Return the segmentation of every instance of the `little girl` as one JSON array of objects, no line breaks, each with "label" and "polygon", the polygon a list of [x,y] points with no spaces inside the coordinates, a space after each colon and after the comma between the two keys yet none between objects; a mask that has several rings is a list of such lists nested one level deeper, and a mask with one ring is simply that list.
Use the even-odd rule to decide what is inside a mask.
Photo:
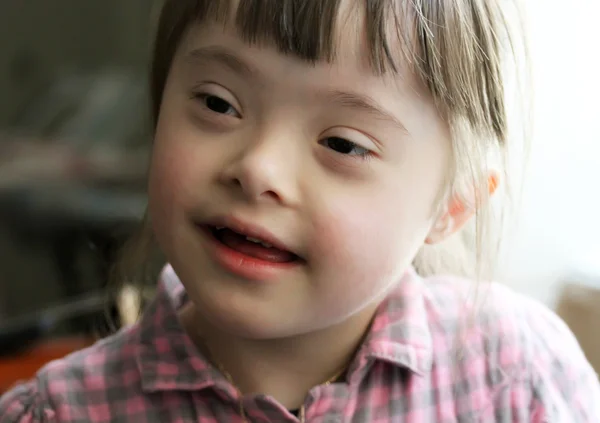
[{"label": "little girl", "polygon": [[169,261],[160,275],[156,297],[139,322],[81,352],[47,365],[35,378],[0,399],[0,422],[135,423],[198,422],[600,422],[600,390],[597,378],[568,328],[549,310],[498,285],[483,284],[476,309],[469,300],[477,285],[456,277],[440,276],[459,247],[442,257],[441,250],[472,217],[477,218],[474,267],[482,268],[485,228],[482,214],[502,175],[499,157],[509,146],[502,60],[508,51],[509,22],[499,0],[368,0],[166,0],[162,9],[153,57],[152,92],[155,135],[149,181],[148,215],[143,230]]}]

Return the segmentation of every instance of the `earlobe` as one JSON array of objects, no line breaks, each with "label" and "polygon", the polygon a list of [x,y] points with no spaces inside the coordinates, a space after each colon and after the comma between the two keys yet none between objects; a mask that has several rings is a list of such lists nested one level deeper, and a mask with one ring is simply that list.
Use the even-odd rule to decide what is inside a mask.
[{"label": "earlobe", "polygon": [[[449,201],[444,210],[434,224],[428,236],[425,241],[428,244],[436,244],[444,240],[464,227],[465,224],[472,218],[476,211],[475,207],[468,204],[478,204],[482,201],[466,201],[455,194]],[[495,193],[499,183],[499,175],[495,172],[491,172],[488,177],[487,186],[489,198]]]}]

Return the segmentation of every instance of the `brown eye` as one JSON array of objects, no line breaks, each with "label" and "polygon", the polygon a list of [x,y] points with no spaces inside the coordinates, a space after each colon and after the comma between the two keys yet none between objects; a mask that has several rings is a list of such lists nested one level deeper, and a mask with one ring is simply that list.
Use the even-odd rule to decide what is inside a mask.
[{"label": "brown eye", "polygon": [[233,109],[229,103],[222,99],[218,97],[214,96],[207,96],[205,99],[205,105],[211,110],[217,113],[227,114]]},{"label": "brown eye", "polygon": [[200,94],[196,96],[203,104],[206,108],[215,113],[237,117],[240,117],[240,115],[234,107],[230,103],[223,99],[217,96],[208,94]]},{"label": "brown eye", "polygon": [[369,150],[366,149],[352,142],[342,138],[338,137],[329,137],[322,140],[321,143],[324,146],[340,154],[346,155],[359,156],[365,156],[369,154]]}]

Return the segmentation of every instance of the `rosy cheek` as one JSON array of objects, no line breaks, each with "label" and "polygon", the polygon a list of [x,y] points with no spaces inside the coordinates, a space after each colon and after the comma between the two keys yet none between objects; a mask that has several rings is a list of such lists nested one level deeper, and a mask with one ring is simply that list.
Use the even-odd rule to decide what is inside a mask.
[{"label": "rosy cheek", "polygon": [[151,205],[170,204],[176,204],[181,201],[180,196],[186,179],[185,168],[185,163],[182,163],[182,156],[176,152],[173,147],[168,149],[159,147],[155,149],[150,172],[149,187],[149,192]]},{"label": "rosy cheek", "polygon": [[151,200],[163,201],[179,208],[189,208],[195,205],[202,190],[202,183],[206,181],[207,177],[206,173],[211,171],[209,164],[214,161],[205,147],[206,141],[201,137],[196,128],[179,115],[171,114],[167,112],[158,124],[153,152],[153,156],[150,174],[149,188]]},{"label": "rosy cheek", "polygon": [[[345,278],[349,278],[358,282],[369,279],[376,274],[389,272],[394,261],[392,257],[395,253],[393,246],[393,231],[389,229],[391,224],[386,216],[380,212],[383,208],[377,206],[373,201],[358,202],[354,200],[345,204],[338,204],[332,205],[321,214],[315,227],[314,256],[319,264],[330,271],[339,271]],[[378,215],[373,212],[379,209]]]}]

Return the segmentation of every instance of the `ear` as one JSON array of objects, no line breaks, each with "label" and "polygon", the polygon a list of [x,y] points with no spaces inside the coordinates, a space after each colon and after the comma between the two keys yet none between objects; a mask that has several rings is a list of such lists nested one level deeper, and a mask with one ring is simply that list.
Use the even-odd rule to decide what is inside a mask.
[{"label": "ear", "polygon": [[[444,207],[442,212],[434,224],[428,236],[425,241],[428,244],[435,244],[440,242],[462,229],[467,222],[472,218],[477,209],[472,205],[480,203],[477,201],[466,201],[455,195],[450,198],[448,202]],[[496,192],[499,181],[499,176],[497,172],[490,172],[488,179],[488,193],[490,198]]]}]

